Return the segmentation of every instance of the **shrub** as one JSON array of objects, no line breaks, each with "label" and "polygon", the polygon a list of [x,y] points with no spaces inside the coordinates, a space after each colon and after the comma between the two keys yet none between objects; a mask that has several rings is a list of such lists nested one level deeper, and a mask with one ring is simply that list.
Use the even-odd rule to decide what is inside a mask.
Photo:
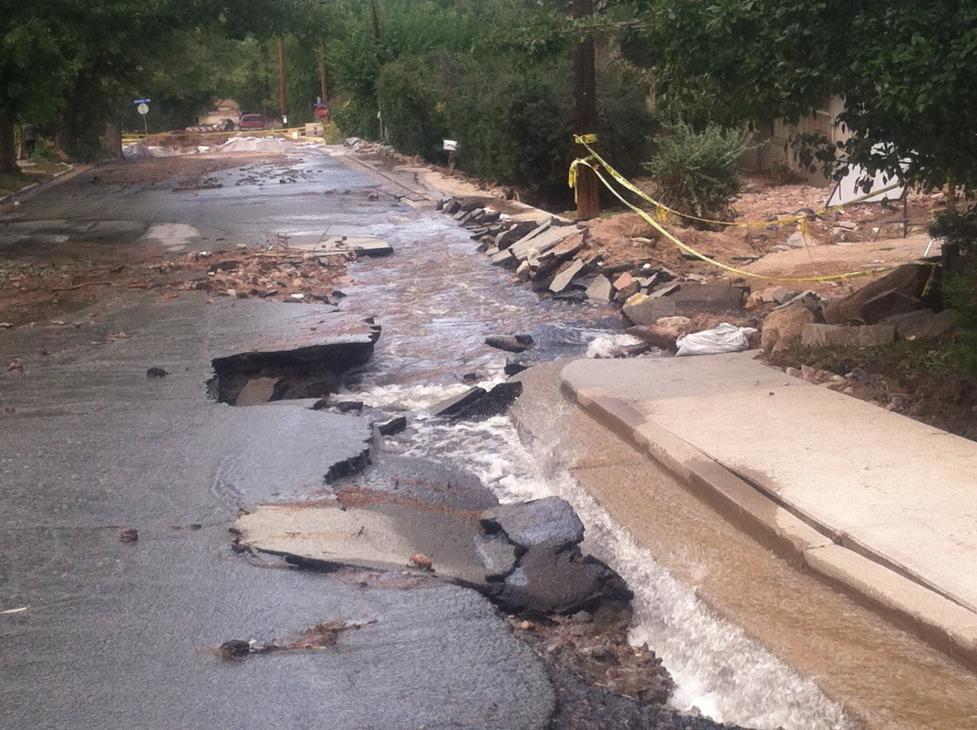
[{"label": "shrub", "polygon": [[416,56],[407,56],[387,64],[382,69],[376,85],[387,139],[399,152],[434,159],[447,133],[438,79],[436,74],[437,64],[433,59]]},{"label": "shrub", "polygon": [[964,213],[949,210],[938,216],[930,228],[931,235],[945,239],[945,245],[956,246],[962,255],[962,265],[959,270],[952,273],[944,271],[944,305],[958,311],[958,335],[954,344],[949,350],[950,360],[972,375],[977,376],[977,205]]},{"label": "shrub", "polygon": [[733,215],[729,207],[731,200],[740,191],[740,180],[736,170],[739,159],[750,147],[750,135],[747,130],[726,129],[716,125],[708,125],[700,133],[682,121],[666,127],[664,135],[657,140],[657,148],[651,160],[643,165],[653,176],[663,202],[685,213],[708,218],[729,218]]}]

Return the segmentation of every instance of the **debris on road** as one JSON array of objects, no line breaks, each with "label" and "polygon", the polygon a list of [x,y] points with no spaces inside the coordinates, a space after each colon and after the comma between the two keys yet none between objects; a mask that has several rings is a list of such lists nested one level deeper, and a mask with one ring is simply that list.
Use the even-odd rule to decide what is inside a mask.
[{"label": "debris on road", "polygon": [[739,352],[750,348],[750,337],[758,332],[755,328],[747,328],[737,327],[728,323],[721,323],[715,328],[689,334],[679,338],[676,343],[677,347],[677,356],[690,356]]},{"label": "debris on road", "polygon": [[134,528],[126,528],[119,531],[118,540],[123,543],[134,543],[138,541],[139,537],[138,531]]},{"label": "debris on road", "polygon": [[485,339],[485,344],[496,349],[514,353],[521,353],[530,348],[534,343],[533,338],[527,334],[516,334],[518,335],[498,336],[500,335],[490,336]]},{"label": "debris on road", "polygon": [[164,369],[160,367],[155,366],[147,369],[146,374],[147,378],[161,378],[166,377],[169,373]]},{"label": "debris on road", "polygon": [[392,436],[405,430],[407,426],[407,418],[404,416],[398,416],[382,424],[379,424],[377,428],[379,433],[384,436]]},{"label": "debris on road", "polygon": [[215,651],[223,658],[231,660],[244,658],[252,655],[286,651],[318,650],[335,646],[340,635],[345,631],[356,630],[372,625],[375,621],[353,624],[338,619],[334,619],[314,625],[303,632],[299,638],[285,642],[275,640],[262,644],[253,639],[249,641],[234,639],[223,642]]}]

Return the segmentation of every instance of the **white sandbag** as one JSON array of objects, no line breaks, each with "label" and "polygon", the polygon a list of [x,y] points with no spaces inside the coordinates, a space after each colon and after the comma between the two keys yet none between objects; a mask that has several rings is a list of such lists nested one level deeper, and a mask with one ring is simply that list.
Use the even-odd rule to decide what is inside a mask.
[{"label": "white sandbag", "polygon": [[743,351],[749,348],[749,336],[757,332],[756,328],[739,327],[726,323],[721,323],[715,328],[686,335],[677,339],[677,356],[684,356],[714,354]]}]

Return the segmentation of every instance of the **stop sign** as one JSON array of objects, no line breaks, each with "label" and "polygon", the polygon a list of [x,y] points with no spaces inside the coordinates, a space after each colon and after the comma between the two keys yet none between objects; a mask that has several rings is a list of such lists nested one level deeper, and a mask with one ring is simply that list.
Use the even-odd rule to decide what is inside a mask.
[{"label": "stop sign", "polygon": [[315,112],[315,116],[319,119],[325,119],[329,117],[329,108],[325,106],[316,106]]}]

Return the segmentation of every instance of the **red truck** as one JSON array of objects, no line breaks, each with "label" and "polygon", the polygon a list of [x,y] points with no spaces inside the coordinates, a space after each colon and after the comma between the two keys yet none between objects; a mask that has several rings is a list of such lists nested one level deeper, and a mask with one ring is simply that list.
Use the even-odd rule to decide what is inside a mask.
[{"label": "red truck", "polygon": [[241,130],[261,130],[265,129],[266,124],[264,116],[262,114],[254,113],[242,113],[239,118],[238,127]]}]

